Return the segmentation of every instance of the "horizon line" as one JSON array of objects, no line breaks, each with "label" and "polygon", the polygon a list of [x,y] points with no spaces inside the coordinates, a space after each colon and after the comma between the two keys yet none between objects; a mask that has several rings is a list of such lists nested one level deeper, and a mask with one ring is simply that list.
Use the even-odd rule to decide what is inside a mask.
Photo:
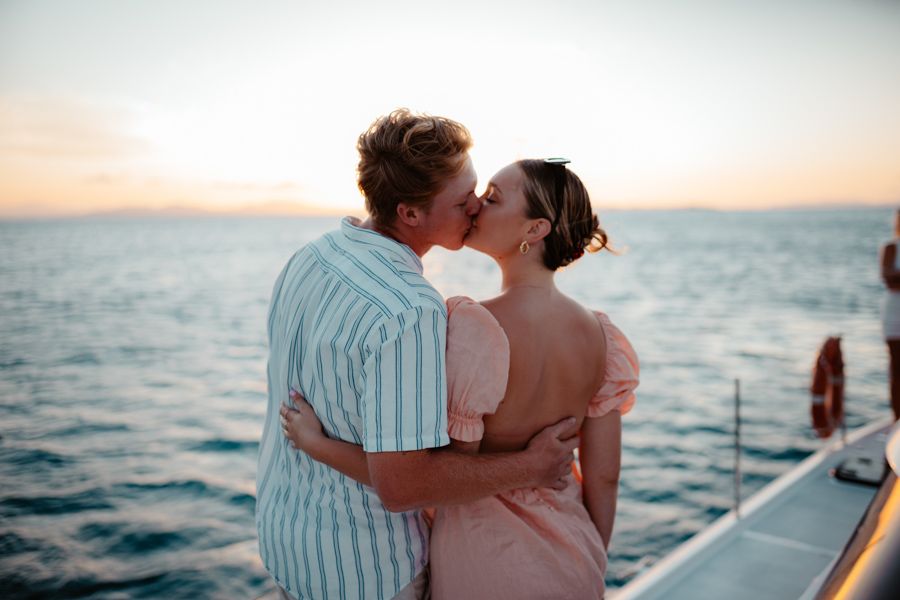
[{"label": "horizon line", "polygon": [[[331,218],[347,216],[365,217],[367,213],[362,207],[358,210],[319,210],[302,207],[288,209],[246,206],[233,209],[214,209],[186,206],[172,206],[161,208],[140,207],[132,208],[123,208],[74,214],[44,214],[0,215],[0,221],[33,221],[130,218],[164,219],[169,218],[282,218],[286,217],[307,218]],[[873,202],[869,203],[847,202],[792,204],[777,206],[753,207],[716,207],[684,205],[667,207],[639,206],[628,208],[619,206],[599,208],[594,204],[594,209],[602,213],[637,212],[775,212],[836,210],[834,211],[900,209],[900,200],[893,202]]]}]

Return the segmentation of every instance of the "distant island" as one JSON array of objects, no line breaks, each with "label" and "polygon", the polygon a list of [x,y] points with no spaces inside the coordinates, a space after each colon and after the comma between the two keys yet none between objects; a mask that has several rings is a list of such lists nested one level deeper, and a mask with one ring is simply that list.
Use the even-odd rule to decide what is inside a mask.
[{"label": "distant island", "polygon": [[[208,208],[197,206],[185,206],[177,205],[157,208],[145,207],[125,208],[91,212],[79,215],[73,215],[72,218],[117,218],[121,217],[132,218],[136,217],[163,218],[211,217],[294,216],[302,217],[335,216],[342,216],[349,213],[346,209],[340,209],[330,210],[317,206],[294,202],[278,201],[244,205],[233,208]],[[362,213],[362,206],[356,213]]]}]

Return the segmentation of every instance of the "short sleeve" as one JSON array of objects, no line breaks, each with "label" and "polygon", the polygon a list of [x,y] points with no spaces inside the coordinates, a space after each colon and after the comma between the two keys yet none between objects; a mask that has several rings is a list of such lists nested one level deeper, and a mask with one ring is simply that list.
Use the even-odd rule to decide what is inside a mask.
[{"label": "short sleeve", "polygon": [[586,416],[593,418],[604,416],[615,409],[624,414],[630,411],[636,399],[634,391],[639,383],[639,362],[635,351],[625,335],[603,313],[594,312],[605,333],[607,345],[606,374],[604,382],[589,404]]},{"label": "short sleeve", "polygon": [[410,451],[449,445],[447,430],[447,393],[445,363],[446,337],[446,318],[441,306],[415,306],[388,318],[372,327],[367,335],[365,348],[363,405],[364,425],[363,448],[367,452]]},{"label": "short sleeve", "polygon": [[509,370],[509,343],[504,331],[490,312],[475,301],[464,297],[454,297],[448,300],[447,366],[449,411],[448,420],[449,435],[453,439],[466,442],[479,441],[483,436],[484,430],[483,417],[496,411],[505,394]]}]

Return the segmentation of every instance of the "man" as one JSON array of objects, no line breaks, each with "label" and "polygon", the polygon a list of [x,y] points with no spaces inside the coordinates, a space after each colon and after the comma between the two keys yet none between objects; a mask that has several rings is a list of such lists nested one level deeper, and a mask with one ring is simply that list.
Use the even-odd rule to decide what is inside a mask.
[{"label": "man", "polygon": [[[260,448],[257,482],[257,522],[262,560],[287,598],[417,598],[427,594],[428,531],[421,508],[469,501],[511,489],[555,484],[568,470],[576,440],[572,439],[574,420],[564,420],[536,436],[525,451],[500,455],[465,455],[448,449],[445,356],[447,313],[442,297],[423,277],[420,257],[435,245],[459,250],[481,203],[475,193],[476,177],[468,151],[472,143],[468,131],[456,121],[398,110],[379,119],[359,137],[359,183],[370,217],[364,222],[344,218],[340,228],[303,247],[290,260],[275,283],[269,316],[268,411]],[[373,487],[364,486],[292,449],[280,433],[279,410],[293,388],[299,390],[321,418],[328,435],[363,446]]]}]

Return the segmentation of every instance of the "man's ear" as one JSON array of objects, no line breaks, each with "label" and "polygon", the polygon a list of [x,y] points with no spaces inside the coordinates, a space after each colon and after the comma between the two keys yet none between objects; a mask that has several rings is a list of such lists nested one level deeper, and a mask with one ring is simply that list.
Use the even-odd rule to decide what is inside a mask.
[{"label": "man's ear", "polygon": [[407,226],[416,227],[420,224],[421,218],[421,209],[418,207],[408,205],[404,203],[399,203],[396,208],[398,219]]},{"label": "man's ear", "polygon": [[527,230],[526,239],[531,245],[543,239],[551,232],[551,224],[549,220],[542,218],[539,219],[536,219],[531,222]]}]

